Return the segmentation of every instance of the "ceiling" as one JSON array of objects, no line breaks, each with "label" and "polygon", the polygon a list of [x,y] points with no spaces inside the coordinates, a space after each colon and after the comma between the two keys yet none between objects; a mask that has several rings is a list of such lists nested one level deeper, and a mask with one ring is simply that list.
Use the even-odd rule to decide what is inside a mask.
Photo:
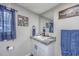
[{"label": "ceiling", "polygon": [[20,6],[29,10],[35,13],[40,14],[41,14],[51,9],[52,8],[53,8],[57,5],[59,4],[57,3],[20,3],[17,5],[21,5]]}]

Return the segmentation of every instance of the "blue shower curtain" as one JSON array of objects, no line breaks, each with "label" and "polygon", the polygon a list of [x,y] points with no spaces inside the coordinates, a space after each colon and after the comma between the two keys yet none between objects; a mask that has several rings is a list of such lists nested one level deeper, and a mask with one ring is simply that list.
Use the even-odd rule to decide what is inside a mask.
[{"label": "blue shower curtain", "polygon": [[65,56],[79,56],[79,30],[61,30],[61,47],[62,55]]},{"label": "blue shower curtain", "polygon": [[5,6],[0,5],[0,41],[7,40],[14,40],[16,37],[16,33],[15,20],[15,10],[11,8],[8,8]]}]

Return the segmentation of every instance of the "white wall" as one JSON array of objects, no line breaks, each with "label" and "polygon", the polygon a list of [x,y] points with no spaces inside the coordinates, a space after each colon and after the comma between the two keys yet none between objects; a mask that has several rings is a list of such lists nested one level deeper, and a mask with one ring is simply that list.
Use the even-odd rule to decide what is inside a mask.
[{"label": "white wall", "polygon": [[[39,21],[39,17],[37,15],[33,14],[30,12],[29,12],[21,7],[14,4],[10,5],[11,4],[6,4],[6,5],[15,9],[19,11],[16,13],[24,16],[29,17],[29,26],[27,27],[23,27],[17,26],[17,18],[16,21],[16,30],[17,38],[13,41],[1,42],[0,40],[0,55],[25,55],[31,52],[31,39],[30,41],[31,29],[32,25],[35,25],[37,30],[37,35],[39,32],[38,28],[39,30],[39,23],[40,25]],[[56,36],[56,42],[55,51],[55,55],[61,55],[61,47],[60,43],[61,45],[60,31],[62,29],[79,29],[79,16],[72,17],[70,18],[62,19],[58,19],[58,12],[61,10],[65,9],[74,5],[76,4],[62,4],[56,7],[52,10],[48,12],[45,14],[43,15],[50,17],[52,19],[53,16],[54,18],[54,31],[53,35]],[[10,52],[7,51],[6,48],[9,44],[9,46],[14,46],[14,50]],[[41,21],[41,29],[42,27],[45,23],[45,22],[49,22],[47,21],[46,20],[42,18]]]},{"label": "white wall", "polygon": [[47,16],[51,18],[52,17],[54,17],[54,33],[53,33],[55,37],[56,35],[56,43],[55,46],[56,44],[55,49],[55,55],[58,56],[56,55],[61,55],[61,34],[60,33],[61,29],[78,29],[79,31],[79,16],[72,17],[64,19],[58,19],[58,13],[59,11],[67,8],[73,6],[77,4],[69,3],[71,4],[60,4],[60,5],[55,7],[54,9],[50,11],[43,15],[46,16]]},{"label": "white wall", "polygon": [[[38,35],[39,29],[38,31],[39,28],[39,23],[38,16],[26,10],[21,7],[14,4],[2,4],[7,6],[10,7],[11,7],[17,10],[18,10],[16,17],[19,13],[19,15],[23,15],[24,16],[29,17],[29,26],[27,27],[23,27],[17,26],[17,16],[16,19],[16,39],[13,41],[1,42],[0,40],[0,55],[20,55],[18,56],[22,55],[20,56],[25,55],[26,55],[30,53],[31,51],[31,38],[30,40],[32,26],[35,25],[36,26],[36,30],[38,30],[36,31]],[[9,52],[6,50],[7,45],[8,46],[14,46],[14,50]]]}]

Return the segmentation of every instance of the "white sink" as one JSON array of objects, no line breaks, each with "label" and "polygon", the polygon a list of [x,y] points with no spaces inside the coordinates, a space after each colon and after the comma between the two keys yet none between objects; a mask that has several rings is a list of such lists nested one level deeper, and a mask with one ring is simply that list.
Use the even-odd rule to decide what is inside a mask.
[{"label": "white sink", "polygon": [[36,40],[48,41],[52,40],[52,38],[51,37],[39,36],[34,36],[34,38],[38,39]]}]

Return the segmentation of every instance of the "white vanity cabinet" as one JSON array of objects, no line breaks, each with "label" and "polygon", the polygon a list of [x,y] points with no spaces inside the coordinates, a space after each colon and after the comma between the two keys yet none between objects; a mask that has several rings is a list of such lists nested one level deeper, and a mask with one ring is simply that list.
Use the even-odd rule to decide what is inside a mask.
[{"label": "white vanity cabinet", "polygon": [[49,44],[45,44],[36,40],[32,39],[32,54],[35,56],[53,56],[54,54],[55,42],[53,42]]}]

